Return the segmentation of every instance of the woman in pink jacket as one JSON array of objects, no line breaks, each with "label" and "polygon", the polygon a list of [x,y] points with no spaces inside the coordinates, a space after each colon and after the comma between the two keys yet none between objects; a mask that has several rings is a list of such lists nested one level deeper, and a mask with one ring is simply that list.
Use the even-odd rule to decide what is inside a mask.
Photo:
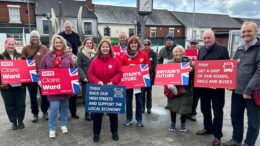
[{"label": "woman in pink jacket", "polygon": [[[105,85],[117,85],[120,81],[122,77],[123,73],[119,62],[114,58],[114,54],[109,40],[107,39],[103,39],[100,43],[97,50],[97,56],[92,62],[90,66],[88,71],[88,75],[90,82],[90,83],[99,84],[102,86]],[[94,142],[98,142],[99,140],[99,136],[101,128],[102,120],[103,113],[94,113],[93,118],[93,125],[94,139],[93,137]],[[114,114],[110,113],[109,115],[108,113],[110,120],[110,127],[112,135],[113,140],[117,141],[119,139],[118,134],[118,114]]]}]

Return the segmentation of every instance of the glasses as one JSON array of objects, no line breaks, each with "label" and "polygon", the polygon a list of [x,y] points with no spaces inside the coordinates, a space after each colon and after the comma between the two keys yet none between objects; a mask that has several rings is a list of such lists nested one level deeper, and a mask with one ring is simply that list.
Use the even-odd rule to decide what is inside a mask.
[{"label": "glasses", "polygon": [[144,44],[144,46],[150,46],[150,44]]}]

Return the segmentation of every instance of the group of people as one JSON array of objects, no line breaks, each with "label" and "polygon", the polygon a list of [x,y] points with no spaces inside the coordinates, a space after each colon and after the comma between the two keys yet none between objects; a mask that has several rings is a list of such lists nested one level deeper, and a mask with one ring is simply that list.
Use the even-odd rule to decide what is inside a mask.
[{"label": "group of people", "polygon": [[[81,43],[78,34],[72,31],[72,26],[70,22],[65,22],[63,32],[53,36],[49,49],[40,43],[40,35],[38,31],[34,30],[30,33],[30,43],[22,49],[22,54],[18,53],[16,49],[16,41],[11,38],[6,39],[4,52],[0,56],[0,60],[11,60],[34,59],[36,62],[36,68],[38,75],[38,83],[16,84],[1,84],[0,87],[2,96],[4,100],[6,111],[9,119],[12,124],[12,129],[22,129],[25,127],[23,121],[25,113],[25,106],[26,86],[28,87],[31,103],[31,108],[33,116],[33,122],[37,122],[39,112],[37,100],[37,93],[38,87],[41,87],[41,75],[39,71],[42,69],[78,68],[79,72],[79,78],[82,88],[82,97],[86,97],[86,89],[87,83],[92,83],[102,85],[116,85],[120,82],[123,75],[122,66],[134,66],[140,64],[148,64],[151,83],[153,85],[155,77],[156,64],[184,62],[190,62],[190,67],[189,84],[184,86],[179,86],[175,89],[183,88],[186,92],[179,96],[174,98],[168,98],[168,103],[166,108],[170,110],[171,122],[169,130],[176,131],[176,115],[180,114],[181,124],[180,131],[186,131],[186,126],[185,124],[187,117],[196,122],[196,110],[198,103],[200,97],[201,101],[201,109],[204,119],[204,128],[196,132],[197,135],[214,134],[212,145],[217,146],[221,145],[222,130],[223,122],[223,109],[225,102],[225,89],[205,88],[194,88],[194,78],[195,62],[185,56],[185,50],[182,46],[174,44],[174,38],[171,33],[166,36],[166,46],[161,49],[158,55],[151,49],[152,43],[149,39],[144,40],[141,44],[137,36],[132,36],[127,40],[126,33],[120,33],[119,38],[121,47],[126,47],[126,51],[119,62],[116,58],[110,42],[108,38],[102,39],[97,48],[92,39],[88,38]],[[231,114],[233,129],[233,137],[222,145],[227,146],[233,146],[242,145],[244,125],[244,112],[247,108],[248,126],[247,135],[243,145],[246,146],[254,146],[258,136],[260,121],[260,106],[257,106],[252,98],[252,92],[260,83],[260,41],[257,37],[257,25],[252,22],[245,22],[241,28],[242,37],[244,44],[237,49],[234,59],[238,59],[237,74],[237,82],[236,89],[232,91]],[[49,130],[49,137],[54,138],[59,113],[62,133],[68,133],[67,125],[68,111],[70,109],[72,119],[78,119],[76,104],[77,95],[73,94],[61,94],[55,95],[41,96],[41,108],[44,119],[48,120]],[[135,94],[136,105],[135,116],[138,126],[143,127],[142,113],[146,110],[149,115],[152,111],[152,86],[143,88],[129,89],[126,90],[126,119],[122,125],[128,126],[133,123],[133,107],[132,103],[133,97]],[[208,31],[203,34],[203,41],[204,45],[199,49],[198,40],[194,38],[189,41],[189,49],[198,49],[198,60],[225,60],[230,59],[227,48],[221,45],[216,43],[214,32]],[[103,113],[85,113],[85,120],[93,120],[93,124],[94,142],[98,142],[101,129]],[[118,131],[118,114],[108,114],[110,121],[110,127],[113,141],[119,140]],[[213,110],[213,120],[211,110]]]}]

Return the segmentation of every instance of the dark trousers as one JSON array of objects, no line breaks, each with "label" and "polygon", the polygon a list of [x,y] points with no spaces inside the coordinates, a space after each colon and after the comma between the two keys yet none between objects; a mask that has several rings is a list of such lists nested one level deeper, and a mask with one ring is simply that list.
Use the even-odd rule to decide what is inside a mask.
[{"label": "dark trousers", "polygon": [[196,111],[198,103],[200,97],[199,93],[199,89],[197,88],[193,88],[193,98],[192,111],[192,115],[196,115],[198,113]]},{"label": "dark trousers", "polygon": [[141,89],[142,91],[142,108],[145,109],[145,104],[146,102],[146,107],[147,109],[151,109],[152,107],[152,87],[145,87]]},{"label": "dark trousers", "polygon": [[[102,113],[93,113],[93,131],[94,135],[98,135],[100,134],[102,122],[102,118],[104,114]],[[108,114],[110,122],[110,129],[112,134],[118,134],[118,114]]]},{"label": "dark trousers", "polygon": [[[84,104],[85,106],[86,96],[86,89],[87,83],[85,82],[81,82],[82,90],[82,97],[84,100]],[[86,112],[85,112],[85,117],[87,113],[88,114],[90,113]],[[92,115],[91,114],[91,116],[92,116]]]},{"label": "dark trousers", "polygon": [[[203,114],[204,118],[204,128],[209,131],[212,132],[215,137],[220,139],[223,135],[222,131],[223,121],[223,109],[225,102],[225,90],[223,89],[219,89],[213,90],[215,89],[202,88],[204,89],[200,89],[201,105],[201,110]],[[214,116],[213,121],[212,123],[211,103],[212,105],[213,112]]]},{"label": "dark trousers", "polygon": [[[28,83],[28,89],[30,97],[31,105],[31,111],[34,115],[38,115],[39,111],[38,107],[37,92],[38,86],[39,88],[38,84],[33,82],[34,83]],[[49,101],[47,100],[47,96],[43,96],[41,95],[41,109],[43,113],[47,112],[49,107]],[[40,91],[40,95],[41,93],[41,89],[39,87]]]},{"label": "dark trousers", "polygon": [[69,100],[69,107],[71,114],[71,116],[76,116],[77,108],[76,102],[77,96],[77,95],[70,97]]},{"label": "dark trousers", "polygon": [[[132,100],[133,102],[133,89],[127,89],[126,92],[126,116],[127,120],[130,120],[131,121],[133,117]],[[141,93],[137,93],[139,94],[135,94],[136,100],[136,119],[137,121],[142,120],[142,97]]]},{"label": "dark trousers", "polygon": [[26,88],[14,87],[9,88],[11,89],[5,90],[1,90],[1,94],[3,98],[5,106],[6,111],[9,119],[11,123],[17,123],[17,121],[18,119],[18,122],[22,122],[24,118],[25,114],[25,109],[26,103],[25,105],[26,93]]},{"label": "dark trousers", "polygon": [[233,92],[232,94],[231,111],[231,117],[233,129],[233,134],[232,138],[236,141],[241,143],[243,141],[244,125],[244,113],[245,109],[247,109],[248,125],[247,135],[246,136],[245,143],[249,145],[250,146],[254,146],[257,139],[259,133],[260,117],[260,106],[257,106],[253,100],[251,99],[244,99],[242,95],[238,94],[237,94]]},{"label": "dark trousers", "polygon": [[[171,112],[173,111],[170,112],[171,116],[171,121],[172,123],[176,123],[176,112]],[[185,123],[186,121],[186,115],[181,115],[181,123]]]}]

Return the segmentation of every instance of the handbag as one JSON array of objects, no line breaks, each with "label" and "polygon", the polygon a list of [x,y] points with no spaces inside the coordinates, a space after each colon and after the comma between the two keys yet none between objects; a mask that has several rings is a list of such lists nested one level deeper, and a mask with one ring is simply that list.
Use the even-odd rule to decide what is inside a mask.
[{"label": "handbag", "polygon": [[180,85],[176,85],[176,86],[178,93],[177,95],[174,95],[172,91],[166,86],[168,85],[164,85],[164,93],[167,98],[172,99],[172,98],[181,96],[185,94],[186,94],[186,90],[185,90],[184,86]]},{"label": "handbag", "polygon": [[253,92],[253,97],[254,101],[256,104],[256,105],[260,106],[260,85],[258,86],[257,87]]}]

